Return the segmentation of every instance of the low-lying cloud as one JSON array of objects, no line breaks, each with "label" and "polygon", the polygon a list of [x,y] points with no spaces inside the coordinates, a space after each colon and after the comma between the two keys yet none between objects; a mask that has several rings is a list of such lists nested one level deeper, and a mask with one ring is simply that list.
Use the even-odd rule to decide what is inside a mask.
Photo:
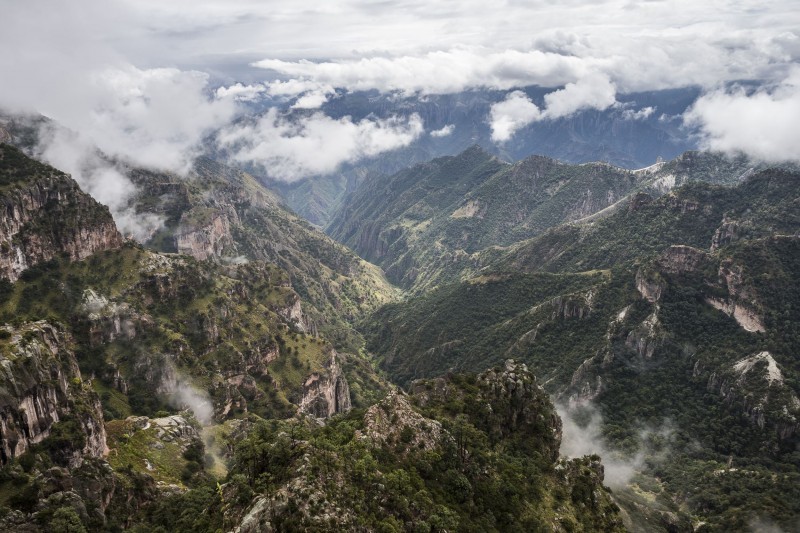
[{"label": "low-lying cloud", "polygon": [[124,235],[132,237],[141,242],[147,241],[164,222],[163,217],[150,213],[137,213],[133,201],[139,191],[135,185],[116,167],[100,156],[95,146],[79,134],[48,124],[39,129],[39,143],[36,148],[38,158],[59,169],[70,174],[83,190],[99,202],[108,206],[118,228]]},{"label": "low-lying cloud", "polygon": [[[64,2],[8,2],[0,19],[0,106],[16,111],[36,111],[54,119],[112,158],[132,165],[184,173],[208,141],[216,136],[238,160],[259,164],[279,179],[296,179],[335,170],[341,164],[407,145],[423,132],[419,118],[353,121],[312,114],[289,120],[271,111],[253,123],[239,120],[250,104],[265,96],[301,114],[320,108],[340,91],[371,90],[409,94],[443,94],[483,88],[514,91],[493,107],[489,117],[495,142],[504,142],[529,123],[566,116],[582,109],[604,109],[614,104],[616,93],[695,85],[707,88],[742,79],[773,81],[785,75],[799,59],[798,15],[789,2],[709,5],[696,2],[631,2],[624,0],[561,3],[508,2],[501,9],[483,2],[402,2],[398,5],[351,1],[329,4],[300,0],[265,3],[208,1],[200,4],[88,0],[80,11]],[[798,144],[796,74],[773,89],[758,92],[714,91],[701,99],[687,117],[703,133],[708,148],[745,152],[766,159],[784,159]],[[122,200],[109,199],[89,178],[81,182],[106,202],[118,202],[114,210],[121,227],[127,187],[110,171],[105,178],[123,191]],[[516,89],[531,86],[562,88],[547,95],[541,108]],[[430,133],[434,138],[450,132],[445,128]],[[643,111],[627,118],[644,119]],[[89,173],[99,180],[104,174],[98,171]],[[236,75],[246,71],[247,82]]]},{"label": "low-lying cloud", "polygon": [[499,142],[507,141],[520,129],[532,123],[542,120],[551,120],[569,116],[584,109],[604,110],[616,103],[616,89],[607,77],[599,74],[590,74],[574,83],[567,83],[564,88],[549,93],[544,96],[545,106],[541,109],[521,91],[510,92],[504,101],[492,105],[490,112],[490,126],[492,130],[492,140]]},{"label": "low-lying cloud", "polygon": [[515,91],[508,94],[505,100],[492,105],[490,111],[490,125],[492,132],[492,140],[496,142],[504,142],[510,139],[515,132],[529,124],[541,119],[542,113],[538,106],[522,91]]},{"label": "low-lying cloud", "polygon": [[433,137],[438,138],[450,136],[455,130],[455,125],[449,124],[441,128],[436,130],[431,131],[430,134]]},{"label": "low-lying cloud", "polygon": [[551,87],[564,85],[584,76],[596,62],[558,53],[535,50],[525,51],[510,50],[492,51],[481,49],[455,48],[418,55],[408,55],[397,57],[366,57],[358,59],[321,62],[268,59],[258,61],[253,65],[290,78],[299,89],[304,84],[316,83],[353,90],[370,90],[375,89],[386,92],[437,94],[457,93],[472,88],[485,88],[508,89],[533,85]]},{"label": "low-lying cloud", "polygon": [[648,106],[638,110],[630,109],[624,109],[622,112],[622,118],[626,120],[644,120],[650,117],[657,109],[653,106]]},{"label": "low-lying cloud", "polygon": [[260,166],[273,178],[292,181],[313,175],[327,174],[336,170],[342,163],[355,161],[408,145],[424,132],[422,119],[416,113],[407,118],[373,119],[369,118],[356,122],[347,117],[335,119],[318,112],[308,116],[286,117],[273,107],[255,122],[232,125],[222,130],[218,137],[218,143],[229,151],[233,160]]},{"label": "low-lying cloud", "polygon": [[[651,461],[664,457],[669,451],[662,446],[669,443],[674,432],[672,424],[666,421],[658,428],[646,427],[641,429],[638,435],[637,450],[633,455],[624,454],[608,445],[602,435],[602,415],[593,405],[589,404],[578,407],[570,407],[563,404],[556,404],[557,411],[562,421],[562,440],[560,454],[567,457],[578,457],[595,454],[601,456],[605,474],[605,484],[613,489],[618,489],[627,486],[635,474],[643,469],[646,460]],[[650,441],[654,439],[659,440],[659,449],[650,449]]]},{"label": "low-lying cloud", "polygon": [[704,148],[731,153],[744,153],[751,157],[771,162],[800,161],[800,128],[800,67],[795,67],[780,84],[751,93],[740,87],[730,90],[722,89],[702,96],[685,115],[686,122],[699,128]]},{"label": "low-lying cloud", "polygon": [[177,383],[169,398],[170,403],[175,407],[181,409],[188,408],[202,425],[206,426],[212,423],[214,414],[213,405],[207,392],[196,387],[187,381],[182,380]]}]

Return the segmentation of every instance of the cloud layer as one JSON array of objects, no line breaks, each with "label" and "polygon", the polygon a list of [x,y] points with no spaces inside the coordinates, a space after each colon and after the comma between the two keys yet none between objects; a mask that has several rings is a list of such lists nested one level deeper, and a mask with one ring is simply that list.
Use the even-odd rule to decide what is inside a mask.
[{"label": "cloud layer", "polygon": [[569,116],[581,110],[588,109],[604,110],[616,103],[616,91],[614,86],[606,76],[596,74],[587,76],[574,83],[567,83],[564,88],[544,95],[545,106],[542,110],[521,91],[515,91],[508,94],[505,100],[491,106],[490,115],[490,126],[492,130],[492,139],[497,142],[503,142],[509,140],[517,130],[539,120],[551,120]]},{"label": "cloud layer", "polygon": [[800,67],[796,67],[779,84],[750,94],[743,88],[713,91],[701,97],[686,115],[687,122],[698,127],[702,132],[705,148],[732,153],[745,153],[749,156],[771,162],[792,161],[800,160],[800,91]]},{"label": "cloud layer", "polygon": [[413,115],[406,119],[365,119],[355,123],[348,117],[333,119],[319,112],[307,116],[291,118],[281,115],[274,107],[255,122],[232,125],[219,132],[218,143],[230,151],[234,160],[260,166],[273,178],[292,181],[305,177],[333,172],[340,164],[374,156],[386,151],[408,145],[424,132],[423,124],[419,115]]},{"label": "cloud layer", "polygon": [[[630,2],[626,0],[551,2],[545,0],[492,2],[399,0],[385,3],[351,0],[323,3],[306,0],[213,0],[162,2],[154,0],[85,0],[80,9],[56,0],[36,0],[29,2],[4,2],[0,28],[0,107],[38,111],[52,117],[110,155],[134,164],[183,172],[204,144],[221,128],[224,142],[241,159],[272,167],[272,174],[288,179],[334,170],[339,163],[369,156],[412,142],[422,127],[418,121],[336,120],[314,113],[339,90],[374,90],[407,94],[451,93],[476,88],[500,89],[510,93],[490,111],[493,138],[500,143],[531,122],[563,117],[582,109],[606,109],[620,92],[698,85],[709,91],[688,117],[704,134],[710,148],[745,151],[769,159],[785,158],[798,137],[789,130],[790,118],[797,117],[796,66],[800,58],[800,9],[790,0],[766,3],[750,0]],[[288,103],[302,118],[287,120],[273,113],[254,123],[238,121],[247,104],[265,97]],[[783,83],[755,94],[717,90],[727,82],[744,79]],[[554,88],[540,108],[516,89],[532,85]],[[648,117],[629,113],[631,120]],[[731,115],[742,118],[739,128]]]},{"label": "cloud layer", "polygon": [[126,236],[130,236],[141,242],[147,241],[163,223],[163,218],[151,213],[137,213],[131,202],[138,192],[136,186],[117,168],[99,156],[93,144],[75,133],[50,125],[45,125],[39,131],[40,141],[36,155],[45,162],[70,174],[83,190],[99,202],[108,206],[119,230]]}]

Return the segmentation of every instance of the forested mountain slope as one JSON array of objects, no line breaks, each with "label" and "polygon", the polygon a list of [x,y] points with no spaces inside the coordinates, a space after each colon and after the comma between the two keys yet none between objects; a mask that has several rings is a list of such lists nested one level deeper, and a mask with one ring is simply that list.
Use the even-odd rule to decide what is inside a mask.
[{"label": "forested mountain slope", "polygon": [[[796,355],[800,349],[798,278],[800,274],[800,219],[799,174],[767,169],[730,188],[694,182],[660,197],[635,196],[628,207],[596,222],[559,226],[523,243],[484,253],[483,265],[472,277],[384,307],[364,325],[370,350],[379,355],[390,377],[406,384],[418,378],[474,369],[509,356],[525,362],[541,376],[546,388],[567,406],[596,406],[602,418],[602,434],[612,446],[645,459],[639,468],[660,481],[651,487],[651,496],[674,501],[716,530],[742,529],[752,516],[765,514],[790,525],[798,512],[796,486],[800,476],[796,459],[800,413],[800,369]],[[642,447],[640,431],[668,424],[670,437],[657,452]]]},{"label": "forested mountain slope", "polygon": [[660,195],[685,182],[736,183],[759,165],[743,158],[731,159],[715,154],[689,152],[670,162],[657,164],[638,171],[629,171],[603,163],[567,164],[541,156],[533,156],[512,165],[502,163],[476,146],[457,156],[438,159],[408,169],[390,177],[379,177],[366,181],[349,196],[328,227],[327,232],[336,239],[351,247],[363,257],[383,267],[392,281],[416,292],[458,279],[459,269],[469,272],[479,260],[479,251],[507,246],[532,237],[565,223],[606,216],[627,207],[633,194],[639,192]]}]

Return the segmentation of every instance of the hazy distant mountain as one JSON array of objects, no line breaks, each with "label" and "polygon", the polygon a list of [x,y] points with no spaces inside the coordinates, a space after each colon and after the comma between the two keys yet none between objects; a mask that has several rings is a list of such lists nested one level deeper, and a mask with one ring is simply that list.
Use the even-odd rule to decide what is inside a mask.
[{"label": "hazy distant mountain", "polygon": [[[506,91],[473,91],[450,95],[400,97],[372,92],[360,92],[338,95],[323,106],[322,111],[335,118],[349,116],[356,120],[371,116],[382,118],[419,114],[424,121],[426,133],[407,147],[386,153],[376,158],[345,166],[332,175],[312,178],[289,184],[267,179],[263,170],[249,169],[263,176],[286,200],[291,208],[314,223],[325,226],[345,194],[362,180],[382,174],[392,174],[411,165],[445,155],[454,155],[475,144],[509,163],[533,155],[542,155],[566,162],[577,163],[601,161],[629,169],[646,167],[656,162],[658,158],[671,159],[685,151],[698,148],[690,131],[684,128],[680,116],[700,94],[696,88],[677,89],[617,95],[619,105],[600,111],[594,110],[580,111],[568,117],[537,122],[521,129],[507,142],[499,144],[492,141],[489,117],[491,105],[505,99]],[[536,105],[543,105],[543,95],[550,89],[529,88],[524,91]],[[429,133],[444,130],[450,134],[436,136]]]}]

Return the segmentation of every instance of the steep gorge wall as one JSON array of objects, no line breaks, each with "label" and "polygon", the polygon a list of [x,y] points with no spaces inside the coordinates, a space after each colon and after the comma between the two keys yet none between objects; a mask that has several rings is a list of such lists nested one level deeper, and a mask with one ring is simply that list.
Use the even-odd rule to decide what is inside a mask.
[{"label": "steep gorge wall", "polygon": [[106,451],[106,436],[99,398],[83,380],[71,344],[71,337],[59,327],[43,320],[15,327],[8,325],[0,327],[0,397],[0,463],[4,464],[51,436],[55,423],[73,421],[76,429],[84,438],[80,449],[60,450],[69,466],[79,466],[85,457],[102,457]]},{"label": "steep gorge wall", "polygon": [[[123,240],[108,209],[81,191],[77,184],[66,175],[56,170],[28,159],[22,159],[27,166],[21,166],[16,162],[25,157],[15,149],[5,145],[0,145],[0,276],[15,282],[25,269],[63,254],[74,260],[81,260],[96,252],[121,246]],[[13,173],[9,169],[13,162],[14,168]]]}]

